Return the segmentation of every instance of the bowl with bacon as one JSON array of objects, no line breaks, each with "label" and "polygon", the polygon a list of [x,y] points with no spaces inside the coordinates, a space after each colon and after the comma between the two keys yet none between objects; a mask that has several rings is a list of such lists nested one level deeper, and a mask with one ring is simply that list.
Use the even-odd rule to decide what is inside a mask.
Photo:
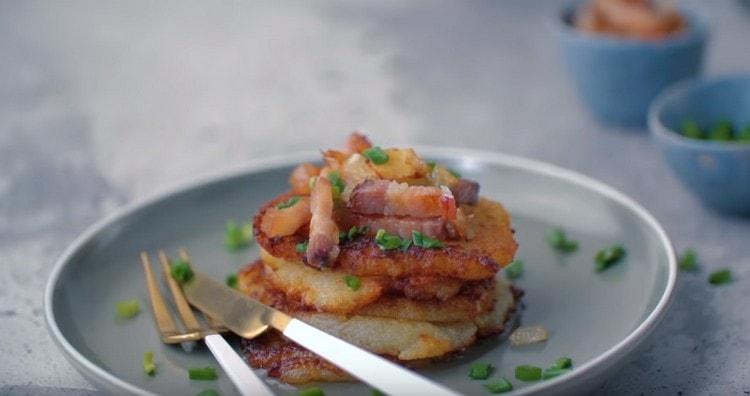
[{"label": "bowl with bacon", "polygon": [[[517,249],[509,215],[501,204],[479,196],[479,183],[464,178],[442,165],[426,161],[410,148],[382,148],[372,145],[366,137],[355,133],[348,138],[344,150],[324,150],[321,163],[301,163],[289,176],[290,190],[264,204],[254,218],[255,236],[260,249],[260,258],[239,273],[239,289],[251,296],[370,351],[410,366],[447,358],[475,343],[478,339],[502,332],[519,303],[521,291],[495,274],[512,260]],[[351,379],[345,372],[289,341],[271,333],[244,343],[249,363],[288,383],[304,383],[312,381],[340,381]]]}]

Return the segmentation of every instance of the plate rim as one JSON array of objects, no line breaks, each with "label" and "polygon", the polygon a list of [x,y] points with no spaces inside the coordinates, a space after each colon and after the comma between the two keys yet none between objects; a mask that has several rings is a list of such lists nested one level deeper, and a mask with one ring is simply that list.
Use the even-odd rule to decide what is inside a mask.
[{"label": "plate rim", "polygon": [[[432,155],[446,158],[467,159],[482,162],[488,162],[517,169],[521,169],[564,180],[602,195],[627,208],[655,232],[660,243],[667,253],[667,282],[663,292],[654,308],[643,321],[624,338],[596,357],[580,366],[567,375],[554,378],[519,390],[517,394],[521,395],[547,391],[574,382],[605,363],[615,364],[617,357],[635,348],[654,330],[664,317],[674,297],[677,273],[677,264],[673,244],[661,225],[651,213],[633,199],[615,188],[584,174],[542,161],[509,154],[475,149],[432,146],[413,146],[426,156]],[[201,175],[184,182],[163,188],[145,197],[126,204],[88,227],[56,259],[44,290],[43,306],[46,327],[56,345],[77,369],[89,371],[81,375],[94,384],[109,384],[121,391],[144,395],[154,395],[154,393],[126,381],[100,367],[80,353],[64,336],[57,323],[53,309],[53,296],[59,285],[60,276],[72,257],[91,239],[112,223],[128,216],[142,208],[202,186],[282,166],[286,166],[319,158],[319,152],[307,150],[254,159],[235,167]]]}]

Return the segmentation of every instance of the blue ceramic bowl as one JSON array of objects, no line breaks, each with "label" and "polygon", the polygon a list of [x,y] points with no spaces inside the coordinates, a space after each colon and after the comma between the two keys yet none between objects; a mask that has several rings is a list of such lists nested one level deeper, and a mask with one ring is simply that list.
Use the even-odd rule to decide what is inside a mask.
[{"label": "blue ceramic bowl", "polygon": [[582,99],[598,119],[606,123],[628,126],[645,126],[649,104],[665,88],[680,80],[696,76],[701,72],[708,31],[704,20],[689,10],[681,9],[682,15],[687,19],[688,27],[685,31],[665,39],[652,41],[619,38],[582,32],[572,25],[573,14],[580,2],[575,2],[563,10],[557,21],[557,37],[566,69],[571,76]]},{"label": "blue ceramic bowl", "polygon": [[678,133],[681,123],[687,119],[695,120],[699,125],[708,126],[725,119],[742,128],[750,124],[750,74],[707,79],[693,80],[680,83],[661,94],[653,103],[649,112],[649,127],[654,137],[661,147],[668,163],[686,187],[700,198],[705,204],[722,212],[750,216],[750,143],[739,143],[699,140],[685,137]]}]

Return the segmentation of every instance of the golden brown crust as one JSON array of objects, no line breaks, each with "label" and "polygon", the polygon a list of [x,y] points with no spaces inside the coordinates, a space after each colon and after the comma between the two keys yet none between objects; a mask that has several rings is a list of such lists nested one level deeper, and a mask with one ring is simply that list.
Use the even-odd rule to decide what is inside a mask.
[{"label": "golden brown crust", "polygon": [[[476,206],[462,206],[467,215],[467,230],[468,240],[447,242],[445,247],[440,249],[426,249],[412,245],[406,252],[399,249],[388,251],[382,251],[371,237],[361,237],[346,241],[340,245],[340,252],[337,259],[330,267],[359,276],[377,276],[402,277],[416,275],[432,275],[474,280],[492,278],[501,267],[511,261],[518,246],[513,238],[509,216],[500,204],[482,198]],[[270,201],[259,211],[254,220],[256,238],[260,246],[274,256],[293,262],[300,261],[305,262],[304,255],[296,251],[295,246],[307,239],[308,227],[303,226],[293,235],[281,237],[268,237],[259,229],[265,210],[290,197],[288,192]]]}]

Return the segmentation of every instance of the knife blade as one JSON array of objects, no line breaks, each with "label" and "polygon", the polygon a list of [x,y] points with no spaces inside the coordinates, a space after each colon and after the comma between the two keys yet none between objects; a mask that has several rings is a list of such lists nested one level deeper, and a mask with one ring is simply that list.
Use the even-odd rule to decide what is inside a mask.
[{"label": "knife blade", "polygon": [[288,338],[320,356],[353,376],[390,395],[423,395],[454,396],[458,394],[414,372],[331,335],[249,297],[195,270],[193,279],[181,286],[189,302],[204,313],[222,322],[228,329],[245,338],[254,338],[270,328],[280,331]]}]

